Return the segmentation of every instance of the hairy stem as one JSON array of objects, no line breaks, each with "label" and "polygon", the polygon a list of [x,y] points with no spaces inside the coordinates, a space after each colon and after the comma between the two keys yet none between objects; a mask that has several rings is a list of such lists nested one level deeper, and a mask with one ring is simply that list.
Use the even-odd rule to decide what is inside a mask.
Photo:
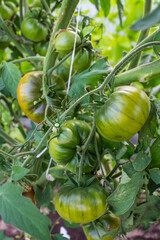
[{"label": "hairy stem", "polygon": [[68,108],[61,116],[61,118],[63,118],[74,108],[84,99],[89,96],[102,90],[106,87],[106,83],[107,84],[114,78],[116,74],[124,68],[134,56],[143,50],[148,47],[150,47],[154,45],[160,45],[160,42],[150,42],[145,44],[144,44],[134,49],[122,58],[114,68],[111,73],[107,76],[102,84],[97,88],[89,92],[88,92],[81,97]]},{"label": "hairy stem", "polygon": [[133,69],[127,71],[116,76],[115,75],[114,85],[115,87],[123,85],[128,85],[133,82],[138,81],[143,81],[141,82],[147,81],[157,76],[160,76],[160,60],[156,60],[156,61],[149,63],[141,65]]},{"label": "hairy stem", "polygon": [[79,1],[80,0],[63,0],[61,8],[59,15],[59,18],[58,18],[55,26],[51,35],[51,36],[48,49],[47,51],[46,58],[44,64],[44,72],[45,72],[49,71],[47,70],[54,66],[57,57],[57,53],[54,47],[54,39],[57,32],[61,29],[66,29],[68,26],[71,20],[72,16]]},{"label": "hairy stem", "polygon": [[15,139],[12,138],[4,131],[3,130],[0,126],[0,137],[4,139],[4,140],[12,145],[16,146],[18,143]]},{"label": "hairy stem", "polygon": [[[151,10],[152,4],[152,0],[145,0],[144,9],[144,16],[148,14]],[[139,43],[148,36],[150,30],[148,27],[148,29],[141,31],[138,38],[137,44]],[[141,53],[139,53],[132,61],[129,66],[128,69],[131,69],[136,67],[137,66],[141,56]]]},{"label": "hairy stem", "polygon": [[32,56],[34,57],[29,57],[18,59],[11,61],[9,62],[14,63],[18,63],[26,61],[42,61],[46,58],[42,56]]},{"label": "hairy stem", "polygon": [[83,149],[82,151],[81,160],[80,158],[79,173],[79,182],[81,185],[82,180],[82,176],[83,166],[85,155],[88,148],[88,146],[95,133],[96,126],[95,121],[94,119],[92,128],[85,143],[82,149]]}]

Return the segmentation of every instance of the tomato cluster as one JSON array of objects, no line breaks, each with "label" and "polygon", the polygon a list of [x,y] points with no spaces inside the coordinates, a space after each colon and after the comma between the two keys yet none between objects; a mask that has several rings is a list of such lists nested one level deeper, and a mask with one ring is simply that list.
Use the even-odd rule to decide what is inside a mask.
[{"label": "tomato cluster", "polygon": [[[57,121],[48,140],[49,154],[54,161],[54,165],[51,169],[54,178],[60,179],[65,182],[59,189],[55,196],[55,206],[57,211],[62,218],[70,222],[82,224],[84,232],[88,240],[111,240],[115,238],[120,228],[120,222],[119,218],[108,211],[107,200],[108,192],[104,186],[103,182],[96,177],[92,179],[93,175],[100,169],[100,160],[106,169],[106,164],[105,155],[99,160],[100,156],[102,156],[103,138],[107,141],[120,142],[127,140],[134,136],[144,125],[148,117],[150,109],[150,104],[149,99],[144,91],[132,86],[122,86],[114,90],[112,94],[104,96],[107,101],[98,107],[95,118],[95,129],[90,121],[80,120],[75,114],[72,118],[59,121],[57,109],[62,109],[62,102],[68,103],[65,97],[66,84],[61,75],[67,81],[72,58],[70,55],[53,74],[47,76],[41,71],[29,72],[23,76],[18,85],[17,94],[19,104],[22,110],[29,118],[37,123],[43,122],[46,116],[53,120]],[[58,31],[55,37],[53,46],[58,54],[58,63],[69,53],[73,51],[76,36],[76,50],[73,65],[73,73],[76,74],[85,70],[90,66],[92,59],[91,49],[86,46],[81,48],[82,39],[79,35],[69,29]],[[23,33],[25,37],[34,42],[34,48],[39,55],[45,56],[47,51],[48,45],[47,37],[49,32],[49,24],[39,21],[38,18],[39,10],[35,9],[28,12],[23,21],[21,27]],[[44,84],[46,84],[47,95],[44,96]],[[44,179],[44,173],[41,177],[38,184]],[[66,181],[66,175],[67,175],[70,181]],[[98,79],[94,86],[98,86]],[[87,148],[84,147],[87,142]],[[81,179],[85,179],[83,183]]]}]

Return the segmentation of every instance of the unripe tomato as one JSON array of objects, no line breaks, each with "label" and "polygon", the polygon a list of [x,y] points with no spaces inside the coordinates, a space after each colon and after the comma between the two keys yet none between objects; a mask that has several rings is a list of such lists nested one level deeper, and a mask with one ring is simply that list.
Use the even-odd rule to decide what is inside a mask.
[{"label": "unripe tomato", "polygon": [[41,14],[43,17],[40,16],[40,13],[41,9],[37,8],[33,9],[31,10],[33,11],[29,11],[22,22],[21,27],[22,33],[23,33],[25,37],[33,41],[38,42],[45,40],[48,34],[49,29],[48,22],[47,16],[45,20],[44,17],[45,16],[43,10]]},{"label": "unripe tomato", "polygon": [[[59,135],[55,137],[53,137],[56,133],[56,129],[57,128],[53,129],[53,135],[51,135],[51,139],[49,143],[49,153],[53,160],[59,164],[64,165],[68,164],[67,169],[74,173],[76,172],[76,165],[77,167],[79,163],[79,159],[77,153],[78,150],[81,155],[80,150],[77,149],[82,147],[86,141],[91,130],[91,126],[87,123],[85,121],[79,120],[71,120],[63,123],[62,127],[61,127]],[[87,152],[86,150],[85,158],[83,166],[83,173],[88,173],[92,171],[95,167],[97,163],[97,159],[95,150],[94,145],[94,140],[92,140],[89,145]],[[96,137],[99,144],[99,136],[96,132]]]},{"label": "unripe tomato", "polygon": [[[18,85],[17,92],[17,96],[19,104],[22,110],[26,115],[28,117],[33,121],[39,123],[44,120],[45,113],[46,103],[45,99],[43,98],[42,85],[42,80],[43,72],[41,71],[34,71],[36,72],[31,72],[24,75],[20,81]],[[63,96],[63,91],[65,91],[65,84],[62,78],[61,78],[56,75],[52,75],[51,80],[52,86],[53,84],[53,89],[52,91],[55,97],[56,98],[52,98],[51,102],[52,106],[59,107],[61,103],[61,100]],[[50,109],[49,108],[48,112],[49,116],[52,113]]]},{"label": "unripe tomato", "polygon": [[[115,239],[116,236],[119,230],[120,223],[120,219],[116,216],[109,212],[108,212],[94,222],[95,224],[95,226],[92,222],[85,225],[83,225],[83,229],[85,234],[87,238],[87,240],[111,240]],[[115,232],[111,233],[114,229],[116,229]],[[106,236],[104,235],[107,234]],[[96,229],[95,227],[96,225]]]},{"label": "unripe tomato", "polygon": [[[83,48],[84,49],[81,49],[75,54],[73,64],[73,72],[79,73],[83,71],[89,67],[91,63],[91,55],[87,49]],[[64,63],[64,65],[66,68],[70,68],[72,56],[70,56]]]},{"label": "unripe tomato", "polygon": [[0,6],[0,15],[3,19],[10,20],[12,16],[16,13],[16,8],[15,4],[9,1],[8,2],[2,3]]},{"label": "unripe tomato", "polygon": [[[66,54],[73,50],[73,49],[75,38],[76,33],[72,31],[68,30],[64,30],[62,31],[56,36],[55,41],[55,47],[58,52],[64,54]],[[78,34],[77,37],[76,46],[80,45],[81,41],[81,39]]]},{"label": "unripe tomato", "polygon": [[47,52],[48,46],[49,43],[46,41],[41,42],[35,43],[34,47],[35,47],[36,52],[41,56],[45,56]]},{"label": "unripe tomato", "polygon": [[93,184],[87,187],[77,187],[73,185],[68,184],[64,184],[58,191],[56,194],[55,199],[55,206],[57,211],[62,218],[70,222],[77,223],[87,223],[95,220],[101,216],[104,212],[106,209],[106,194],[103,188],[98,184]]},{"label": "unripe tomato", "polygon": [[96,126],[99,133],[105,138],[112,141],[124,141],[129,139],[133,137],[142,127],[146,121],[148,117],[150,109],[150,102],[148,97],[145,92],[137,88],[130,86],[124,86],[116,88],[116,90],[110,97],[104,105],[99,110],[96,117]]}]

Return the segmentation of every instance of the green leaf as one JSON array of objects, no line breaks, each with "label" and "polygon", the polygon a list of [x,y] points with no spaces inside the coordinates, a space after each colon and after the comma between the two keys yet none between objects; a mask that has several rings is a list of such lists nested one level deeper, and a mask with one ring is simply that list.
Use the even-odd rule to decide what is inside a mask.
[{"label": "green leaf", "polygon": [[68,221],[64,220],[64,223],[66,227],[74,229],[75,228],[81,227],[77,224],[75,223],[69,223]]},{"label": "green leaf", "polygon": [[142,151],[141,151],[138,153],[137,154],[133,162],[132,161],[133,166],[136,171],[143,171],[149,164],[151,160],[151,157],[150,157],[145,153]]},{"label": "green leaf", "polygon": [[107,201],[109,204],[111,208],[111,210],[115,215],[120,216],[126,213],[133,206],[136,199],[136,196],[143,183],[143,173],[141,172],[136,172],[132,177],[130,181],[126,183],[120,183],[117,187],[115,191],[108,197]]},{"label": "green leaf", "polygon": [[123,8],[122,0],[117,0],[118,13],[121,26],[123,26],[123,22],[122,19],[124,11],[124,6]]},{"label": "green leaf", "polygon": [[150,164],[150,168],[160,168],[160,136],[155,139],[157,140],[155,140],[150,148],[151,154],[151,159],[152,159]]},{"label": "green leaf", "polygon": [[64,235],[59,234],[55,234],[54,237],[55,240],[67,240],[69,239],[62,236]]},{"label": "green leaf", "polygon": [[48,183],[45,188],[45,189],[40,188],[42,187],[36,186],[35,193],[35,200],[38,207],[48,207],[48,204],[49,206],[51,200],[53,199],[54,193],[54,187],[56,184],[56,182],[50,183],[52,182],[48,182]]},{"label": "green leaf", "polygon": [[156,24],[160,22],[160,5],[150,13],[145,16],[139,20],[134,23],[131,27],[131,29],[135,31],[144,30],[151,27]]},{"label": "green leaf", "polygon": [[15,240],[13,238],[7,237],[4,235],[3,231],[0,231],[0,240]]},{"label": "green leaf", "polygon": [[2,78],[5,85],[8,90],[12,95],[13,97],[17,97],[17,87],[19,82],[21,78],[21,75],[19,70],[17,66],[11,63],[5,63],[2,70]]},{"label": "green leaf", "polygon": [[21,187],[17,186],[10,182],[6,183],[0,187],[0,213],[4,222],[7,224],[10,223],[16,227],[29,234],[39,239],[40,240],[51,240],[50,234],[48,226],[50,224],[50,220],[45,216],[41,214],[37,207],[28,199],[27,198],[22,196],[22,192],[23,190]]},{"label": "green leaf", "polygon": [[158,169],[150,169],[149,172],[151,178],[156,184],[160,184],[160,170]]},{"label": "green leaf", "polygon": [[107,17],[110,11],[110,9],[111,5],[110,0],[100,0],[100,4],[102,9],[104,13],[104,16]]},{"label": "green leaf", "polygon": [[17,181],[23,178],[29,171],[30,170],[20,166],[13,166],[12,169],[11,177],[13,181]]},{"label": "green leaf", "polygon": [[5,85],[2,78],[0,78],[0,91],[5,88]]},{"label": "green leaf", "polygon": [[142,204],[136,208],[135,213],[134,223],[137,228],[143,224],[143,229],[146,230],[150,227],[150,223],[155,222],[159,219],[160,219],[160,197],[156,196],[149,196],[146,203]]},{"label": "green leaf", "polygon": [[124,184],[130,181],[131,179],[123,169],[122,172],[121,183]]},{"label": "green leaf", "polygon": [[[72,85],[69,92],[69,96],[71,96],[75,100],[79,98],[87,92],[85,88],[87,86],[89,86],[91,90],[92,89],[96,86],[97,87],[104,79],[111,70],[111,67],[106,57],[101,59],[100,59],[88,69],[84,71],[79,74],[76,74],[72,79]],[[86,102],[90,101],[87,99],[85,99]]]},{"label": "green leaf", "polygon": [[156,131],[157,126],[156,117],[156,108],[154,104],[151,104],[151,107],[149,116],[146,122],[140,131],[139,134],[138,142],[137,151],[138,152],[142,150],[145,151],[150,145],[151,141],[153,138]]},{"label": "green leaf", "polygon": [[131,162],[127,163],[123,165],[123,169],[130,178],[133,178],[131,177],[135,174],[135,170]]}]

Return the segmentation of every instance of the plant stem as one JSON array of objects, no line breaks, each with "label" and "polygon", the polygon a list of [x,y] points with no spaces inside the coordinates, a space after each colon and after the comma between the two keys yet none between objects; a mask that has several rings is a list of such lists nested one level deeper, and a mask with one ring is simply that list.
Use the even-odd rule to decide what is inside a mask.
[{"label": "plant stem", "polygon": [[123,85],[128,85],[133,82],[138,81],[143,81],[141,82],[147,81],[157,76],[160,76],[160,60],[156,60],[156,61],[149,63],[141,65],[135,68],[120,74],[116,76],[115,75],[114,85],[115,87]]},{"label": "plant stem", "polygon": [[15,45],[18,50],[19,50],[22,55],[22,56],[27,55],[31,55],[31,51],[27,49],[23,46],[21,45],[19,41],[17,41],[16,37],[10,30],[6,25],[1,17],[0,18],[0,25],[3,29],[8,35],[10,39]]},{"label": "plant stem", "polygon": [[32,57],[28,57],[15,60],[9,62],[14,63],[18,63],[26,61],[42,61],[46,58],[42,56],[34,56]]},{"label": "plant stem", "polygon": [[18,122],[19,128],[19,129],[23,137],[26,138],[26,134],[22,125],[20,121],[18,116],[17,115],[14,111],[12,107],[12,101],[8,100],[6,96],[0,93],[0,99],[2,99],[6,104],[11,114],[14,118],[14,120],[17,124]]},{"label": "plant stem", "polygon": [[51,14],[51,11],[46,1],[44,0],[40,0],[42,5],[47,12]]},{"label": "plant stem", "polygon": [[0,126],[0,137],[4,139],[4,140],[12,145],[16,146],[18,143],[15,139],[12,138],[4,131],[3,130]]},{"label": "plant stem", "polygon": [[44,64],[44,72],[47,72],[50,68],[54,66],[57,56],[58,55],[54,47],[54,39],[57,32],[61,29],[66,29],[68,26],[71,20],[72,16],[79,1],[80,0],[63,0],[61,8],[59,15],[59,18],[58,18],[55,26],[51,35],[51,36],[48,49],[47,51],[46,58]]},{"label": "plant stem", "polygon": [[116,74],[124,68],[134,56],[146,48],[155,45],[160,45],[160,42],[148,42],[150,43],[146,43],[134,49],[122,58],[110,73],[105,79],[103,83],[97,88],[89,92],[88,92],[82,96],[75,102],[61,115],[61,118],[63,118],[74,108],[84,99],[89,96],[102,90],[106,87],[106,83],[107,84],[114,78]]},{"label": "plant stem", "polygon": [[[148,14],[151,10],[152,4],[152,0],[145,0],[144,9],[144,16]],[[148,36],[150,30],[148,27],[148,29],[141,31],[139,36],[138,39],[137,44],[139,43]],[[135,68],[138,64],[139,60],[141,56],[141,53],[139,53],[132,61],[129,66],[128,69],[130,69]]]},{"label": "plant stem", "polygon": [[82,179],[83,165],[86,152],[88,148],[88,146],[95,133],[96,126],[95,119],[94,117],[93,125],[91,130],[85,143],[83,147],[82,148],[82,153],[80,161],[79,170],[79,182],[81,185]]}]

